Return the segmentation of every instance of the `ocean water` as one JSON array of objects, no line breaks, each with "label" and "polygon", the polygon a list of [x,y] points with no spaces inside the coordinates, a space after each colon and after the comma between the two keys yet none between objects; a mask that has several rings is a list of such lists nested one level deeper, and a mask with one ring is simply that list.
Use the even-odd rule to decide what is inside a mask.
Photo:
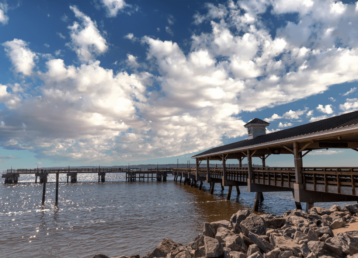
[{"label": "ocean water", "polygon": [[[21,176],[19,184],[15,185],[5,185],[0,182],[0,257],[37,257],[92,257],[99,252],[108,256],[133,255],[137,254],[143,255],[152,250],[166,237],[186,245],[195,238],[202,230],[203,223],[225,219],[229,220],[232,214],[239,210],[252,207],[255,193],[248,193],[246,187],[240,187],[241,194],[238,196],[234,188],[229,202],[225,200],[227,188],[222,192],[220,186],[216,186],[214,195],[209,194],[209,185],[204,184],[202,190],[172,181],[174,177],[169,177],[167,182],[145,181],[125,182],[125,174],[106,174],[106,183],[97,183],[97,174],[78,175],[78,184],[66,183],[66,175],[60,176],[59,195],[59,208],[54,208],[55,194],[55,175],[50,175],[47,185],[45,207],[41,205],[43,184],[35,184],[34,175]],[[265,200],[260,206],[260,212],[267,213],[280,214],[295,207],[291,191],[279,193],[264,193]],[[330,207],[332,203],[316,204],[321,207]]]}]

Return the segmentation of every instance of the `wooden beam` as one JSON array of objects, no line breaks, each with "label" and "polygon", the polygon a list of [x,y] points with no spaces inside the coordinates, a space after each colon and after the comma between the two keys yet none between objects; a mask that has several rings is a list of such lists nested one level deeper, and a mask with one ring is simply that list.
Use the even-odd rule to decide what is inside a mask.
[{"label": "wooden beam", "polygon": [[358,149],[352,148],[354,150],[358,152]]},{"label": "wooden beam", "polygon": [[251,155],[252,158],[254,155],[257,151],[257,148],[256,151],[255,149]]},{"label": "wooden beam", "polygon": [[310,141],[310,142],[304,145],[299,151],[299,152],[303,152],[301,151],[305,150],[305,148],[306,148],[314,142],[312,141]]},{"label": "wooden beam", "polygon": [[302,158],[307,154],[313,150],[311,149],[312,150],[307,150],[307,152],[306,153],[302,155]]},{"label": "wooden beam", "polygon": [[290,152],[293,153],[293,150],[292,150],[284,145],[281,146]]},{"label": "wooden beam", "polygon": [[248,155],[244,152],[241,152],[246,156]]}]

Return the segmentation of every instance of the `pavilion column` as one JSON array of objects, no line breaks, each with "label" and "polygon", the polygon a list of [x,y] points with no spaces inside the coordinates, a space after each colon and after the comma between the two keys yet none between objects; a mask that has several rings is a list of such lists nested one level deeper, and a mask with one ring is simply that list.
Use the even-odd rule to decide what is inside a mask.
[{"label": "pavilion column", "polygon": [[196,159],[196,166],[195,181],[199,180],[198,179],[199,169],[200,162],[199,164],[199,159]]},{"label": "pavilion column", "polygon": [[[298,209],[302,209],[301,203],[298,201],[297,200],[299,193],[300,189],[303,189],[303,184],[302,169],[303,165],[302,158],[302,152],[299,151],[299,146],[297,142],[294,142],[293,145],[294,162],[295,168],[295,176],[294,193],[294,197],[297,210]],[[307,206],[308,207],[313,207],[313,203],[306,203],[306,210],[308,210]]]},{"label": "pavilion column", "polygon": [[227,178],[226,163],[226,159],[225,155],[222,155],[222,164],[223,168],[222,179],[222,191],[223,189],[223,188],[226,184]]},{"label": "pavilion column", "polygon": [[209,162],[210,158],[209,157],[205,158],[207,159],[207,170],[206,179],[206,183],[209,183],[210,181],[210,166]]}]

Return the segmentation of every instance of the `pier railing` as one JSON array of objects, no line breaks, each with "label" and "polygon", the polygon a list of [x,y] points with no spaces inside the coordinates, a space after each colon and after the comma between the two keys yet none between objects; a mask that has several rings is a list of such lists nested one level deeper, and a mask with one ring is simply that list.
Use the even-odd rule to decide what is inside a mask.
[{"label": "pier railing", "polygon": [[358,182],[358,167],[328,167],[330,168],[322,167],[306,167],[302,168],[303,180],[306,190],[324,192],[335,193],[349,195],[357,196]]},{"label": "pier railing", "polygon": [[293,167],[253,167],[253,181],[257,184],[269,185],[273,186],[284,187],[293,188],[293,184],[295,183],[295,168]]}]

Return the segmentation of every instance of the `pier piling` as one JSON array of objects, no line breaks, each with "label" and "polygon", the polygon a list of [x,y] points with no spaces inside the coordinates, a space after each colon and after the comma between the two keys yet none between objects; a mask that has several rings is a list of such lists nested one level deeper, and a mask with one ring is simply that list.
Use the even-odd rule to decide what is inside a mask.
[{"label": "pier piling", "polygon": [[46,190],[47,176],[42,177],[43,179],[43,188],[42,201],[42,205],[44,205],[45,201],[46,194]]},{"label": "pier piling", "polygon": [[59,172],[57,172],[56,175],[56,192],[55,205],[57,208],[58,204],[58,195],[59,181]]}]

